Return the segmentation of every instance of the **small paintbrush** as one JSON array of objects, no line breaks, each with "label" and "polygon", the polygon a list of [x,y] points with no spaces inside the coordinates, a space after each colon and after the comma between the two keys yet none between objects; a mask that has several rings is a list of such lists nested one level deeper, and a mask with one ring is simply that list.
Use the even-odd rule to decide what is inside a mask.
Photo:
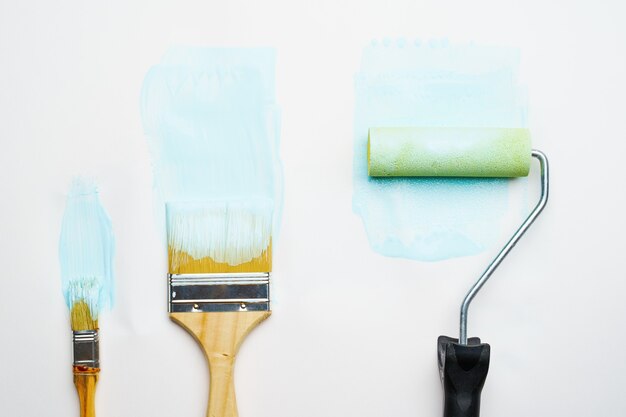
[{"label": "small paintbrush", "polygon": [[169,310],[171,319],[191,333],[201,346],[209,363],[210,379],[209,400],[207,417],[237,417],[237,410],[233,379],[233,367],[237,351],[244,338],[253,328],[270,315],[269,282],[272,260],[271,240],[273,205],[272,200],[252,199],[217,201],[198,203],[167,203],[167,223],[169,266]]},{"label": "small paintbrush", "polygon": [[98,317],[101,311],[112,304],[113,292],[113,264],[114,242],[110,220],[99,200],[95,184],[76,179],[72,184],[63,218],[59,247],[59,256],[61,269],[62,287],[66,302],[70,310],[70,317],[73,336],[73,365],[74,381],[79,397],[81,417],[95,417],[95,389],[100,370],[99,355],[99,338]]}]

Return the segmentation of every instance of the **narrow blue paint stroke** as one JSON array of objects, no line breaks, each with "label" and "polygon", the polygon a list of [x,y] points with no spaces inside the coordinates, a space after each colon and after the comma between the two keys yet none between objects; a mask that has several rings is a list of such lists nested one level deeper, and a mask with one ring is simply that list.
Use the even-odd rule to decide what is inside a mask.
[{"label": "narrow blue paint stroke", "polygon": [[95,184],[81,179],[74,179],[68,196],[62,223],[59,247],[59,257],[61,270],[62,288],[67,306],[71,309],[75,302],[83,301],[88,304],[93,318],[97,319],[99,313],[104,309],[112,306],[114,299],[114,271],[113,267],[114,253],[114,237],[110,220],[108,215],[100,202]]},{"label": "narrow blue paint stroke", "polygon": [[273,206],[274,238],[280,221],[282,202],[282,180],[279,153],[279,112],[274,93],[274,77],[275,55],[273,50],[264,48],[212,48],[180,47],[169,50],[160,63],[150,69],[144,80],[141,99],[142,120],[154,162],[155,186],[162,202],[197,202],[235,200],[258,200],[261,207]]},{"label": "narrow blue paint stroke", "polygon": [[397,178],[370,178],[367,174],[367,136],[369,127],[378,126],[493,127],[525,127],[527,114],[525,92],[517,82],[518,52],[514,49],[468,45],[410,44],[401,41],[372,45],[364,50],[360,71],[355,80],[353,210],[362,218],[371,247],[382,255],[428,261],[435,261],[479,253],[493,243],[498,234],[498,223],[507,209],[507,179]]}]

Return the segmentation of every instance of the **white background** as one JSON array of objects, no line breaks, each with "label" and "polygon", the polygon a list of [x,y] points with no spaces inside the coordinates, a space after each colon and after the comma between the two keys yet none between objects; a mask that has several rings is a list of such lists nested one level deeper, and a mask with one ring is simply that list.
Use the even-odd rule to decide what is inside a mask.
[{"label": "white background", "polygon": [[69,320],[60,289],[57,244],[64,201],[72,174],[82,173],[96,177],[117,237],[117,306],[101,318],[102,373],[97,395],[99,416],[204,416],[209,379],[200,349],[183,330],[169,321],[166,311],[165,252],[154,215],[149,157],[140,122],[139,93],[144,75],[170,45],[273,46],[277,51],[277,97],[283,111],[281,151],[285,176],[285,207],[281,236],[275,251],[274,315],[250,335],[240,351],[235,375],[241,417],[441,416],[442,394],[436,366],[436,338],[441,334],[456,335],[458,306],[469,284],[478,276],[492,254],[438,263],[424,263],[383,257],[370,250],[359,218],[351,212],[353,81],[362,48],[373,39],[404,37],[515,46],[521,49],[525,81],[530,90],[530,121],[535,146],[547,152],[553,168],[551,199],[545,212],[479,295],[470,312],[470,333],[492,344],[491,368],[483,393],[482,416],[626,416],[624,396],[626,285],[624,243],[626,201],[623,169],[625,145],[626,49],[625,8],[617,1],[336,1],[113,2],[79,1],[3,1],[0,6],[0,189],[1,193],[0,244],[2,267],[0,314],[0,416],[78,416],[76,396],[72,382]]}]

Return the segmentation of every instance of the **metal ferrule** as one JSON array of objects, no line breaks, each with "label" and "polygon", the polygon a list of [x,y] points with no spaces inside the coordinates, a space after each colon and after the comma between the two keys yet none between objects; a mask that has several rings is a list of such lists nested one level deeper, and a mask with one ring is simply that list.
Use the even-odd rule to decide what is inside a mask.
[{"label": "metal ferrule", "polygon": [[73,365],[78,366],[94,368],[100,368],[99,359],[99,336],[97,330],[86,330],[84,331],[73,331],[73,346],[74,360]]},{"label": "metal ferrule", "polygon": [[270,311],[269,286],[269,273],[220,273],[216,274],[168,274],[168,311],[172,313],[177,312],[221,312],[244,311]]}]

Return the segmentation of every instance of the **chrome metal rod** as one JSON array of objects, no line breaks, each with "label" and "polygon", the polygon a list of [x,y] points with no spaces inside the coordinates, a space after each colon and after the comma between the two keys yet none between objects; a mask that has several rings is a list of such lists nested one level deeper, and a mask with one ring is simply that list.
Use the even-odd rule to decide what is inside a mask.
[{"label": "chrome metal rod", "polygon": [[539,160],[541,172],[541,193],[540,200],[526,219],[507,243],[493,260],[473,286],[469,290],[462,303],[460,313],[460,332],[459,343],[462,345],[467,345],[467,330],[468,312],[470,304],[479,291],[491,276],[496,269],[539,215],[547,203],[549,191],[549,169],[547,157],[540,150],[533,150],[531,155]]}]

